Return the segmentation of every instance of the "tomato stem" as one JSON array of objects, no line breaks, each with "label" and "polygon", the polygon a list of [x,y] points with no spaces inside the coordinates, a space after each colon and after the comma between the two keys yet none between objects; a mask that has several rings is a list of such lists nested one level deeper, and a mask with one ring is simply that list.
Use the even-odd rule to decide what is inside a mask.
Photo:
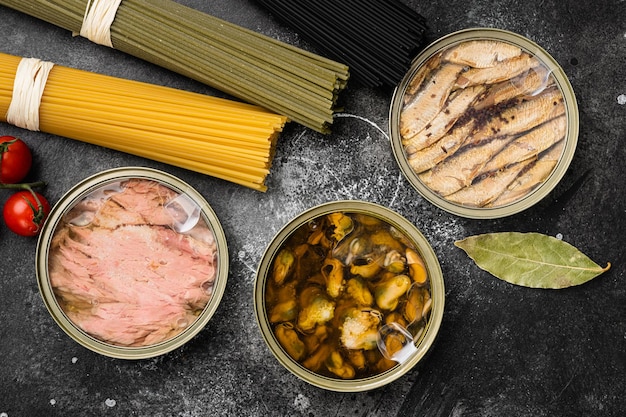
[{"label": "tomato stem", "polygon": [[12,139],[14,140],[4,142],[0,144],[0,154],[1,154],[8,151],[9,146],[14,143],[17,142],[18,138]]},{"label": "tomato stem", "polygon": [[9,146],[16,142],[17,142],[18,138],[16,138],[10,141],[0,143],[0,173],[1,171],[3,157],[5,152],[8,152],[9,148]]},{"label": "tomato stem", "polygon": [[46,214],[44,210],[44,207],[36,192],[34,192],[33,188],[38,187],[42,187],[46,185],[46,183],[42,181],[36,181],[38,182],[24,183],[10,184],[0,183],[0,188],[11,189],[26,190],[30,192],[33,196],[37,204],[36,208],[29,200],[25,200],[33,211],[33,223],[39,228],[43,222]]},{"label": "tomato stem", "polygon": [[31,190],[32,192],[32,188],[42,187],[46,185],[46,183],[42,181],[36,181],[38,182],[12,184],[4,183],[0,182],[0,189],[10,189],[27,190]]},{"label": "tomato stem", "polygon": [[34,207],[28,199],[25,199],[28,204],[33,212],[33,222],[37,227],[38,231],[41,226],[45,218],[46,213],[45,213],[43,205],[36,192],[32,190],[31,185],[27,183],[28,184],[22,184],[23,189],[30,191],[35,200],[37,204],[37,207]]}]

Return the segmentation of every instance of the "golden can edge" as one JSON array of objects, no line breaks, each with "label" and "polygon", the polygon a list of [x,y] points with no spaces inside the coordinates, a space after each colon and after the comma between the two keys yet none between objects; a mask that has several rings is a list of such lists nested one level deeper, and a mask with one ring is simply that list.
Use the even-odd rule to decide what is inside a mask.
[{"label": "golden can edge", "polygon": [[[579,131],[579,116],[578,105],[572,85],[561,66],[549,53],[536,43],[521,35],[506,30],[490,28],[470,28],[454,32],[437,39],[425,48],[413,61],[411,67],[394,91],[389,112],[389,130],[394,156],[403,174],[410,184],[421,196],[434,205],[450,213],[463,217],[477,219],[494,219],[513,215],[525,210],[536,204],[549,194],[564,176],[571,163],[577,146]],[[567,129],[564,148],[557,164],[544,182],[525,196],[514,202],[504,206],[489,208],[480,208],[464,206],[450,202],[426,186],[418,177],[408,163],[399,132],[399,119],[406,88],[416,72],[427,60],[438,52],[456,43],[472,40],[484,40],[484,39],[508,42],[518,46],[536,56],[551,72],[564,99],[567,122]]]},{"label": "golden can edge", "polygon": [[[440,329],[443,318],[445,299],[445,289],[443,275],[437,256],[429,243],[420,230],[403,216],[387,208],[374,203],[357,200],[339,200],[321,204],[304,211],[283,226],[272,239],[261,258],[257,271],[254,288],[254,306],[255,316],[264,341],[273,355],[283,367],[300,379],[316,387],[337,392],[362,392],[378,388],[397,380],[412,369],[431,351]],[[305,368],[290,357],[280,345],[274,336],[265,307],[265,284],[273,260],[286,240],[301,226],[310,220],[335,212],[357,213],[369,215],[380,219],[395,227],[412,240],[423,259],[429,274],[433,304],[433,308],[424,334],[420,337],[416,352],[406,361],[384,372],[371,377],[351,380],[344,380],[322,376]]]},{"label": "golden can edge", "polygon": [[[168,173],[155,169],[143,167],[122,167],[103,171],[82,180],[65,193],[53,207],[38,239],[35,262],[38,287],[45,306],[58,326],[77,343],[96,353],[113,358],[133,360],[146,359],[162,355],[180,347],[192,339],[205,327],[219,306],[227,285],[229,263],[226,237],[216,214],[203,196],[187,183]],[[217,247],[217,260],[216,277],[212,295],[207,304],[194,322],[186,329],[172,338],[156,344],[143,347],[128,347],[112,345],[89,335],[73,323],[65,314],[59,305],[53,292],[48,275],[48,249],[57,226],[63,215],[79,201],[95,189],[108,183],[128,179],[141,179],[155,181],[180,193],[184,193],[191,197],[194,202],[200,206],[203,217],[209,227],[213,232]]]}]

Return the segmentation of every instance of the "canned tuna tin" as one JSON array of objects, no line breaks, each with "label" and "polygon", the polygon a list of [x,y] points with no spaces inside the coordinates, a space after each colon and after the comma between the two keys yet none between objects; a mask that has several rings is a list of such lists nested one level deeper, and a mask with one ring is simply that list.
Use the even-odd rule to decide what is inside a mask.
[{"label": "canned tuna tin", "polygon": [[371,203],[356,201],[337,201],[312,208],[294,219],[279,232],[268,247],[260,263],[255,285],[255,313],[264,339],[279,362],[295,375],[311,384],[328,390],[348,392],[364,391],[382,386],[402,376],[422,360],[433,344],[441,323],[444,307],[444,282],[437,258],[423,235],[407,220],[393,211]]},{"label": "canned tuna tin", "polygon": [[166,173],[148,168],[121,168],[102,172],[84,180],[64,195],[52,210],[39,239],[36,258],[39,288],[46,306],[57,324],[78,343],[95,352],[112,357],[128,359],[140,359],[161,355],[186,343],[204,327],[214,313],[223,295],[228,273],[228,255],[225,237],[217,217],[203,197],[189,185]]},{"label": "canned tuna tin", "polygon": [[454,214],[470,218],[497,218],[517,213],[535,204],[547,195],[563,177],[573,157],[577,142],[579,126],[577,103],[571,85],[558,63],[543,49],[528,39],[510,32],[494,29],[467,29],[444,37],[427,47],[415,60],[411,68],[395,91],[390,111],[390,130],[394,155],[404,174],[417,191],[433,204]]}]

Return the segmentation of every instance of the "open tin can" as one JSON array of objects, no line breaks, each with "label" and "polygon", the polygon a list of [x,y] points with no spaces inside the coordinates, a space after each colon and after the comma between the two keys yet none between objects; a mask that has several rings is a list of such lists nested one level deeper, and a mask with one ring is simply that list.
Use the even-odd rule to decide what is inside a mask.
[{"label": "open tin can", "polygon": [[217,309],[225,289],[228,272],[228,254],[225,236],[217,217],[205,199],[189,185],[167,173],[147,168],[134,167],[108,170],[87,178],[68,191],[53,208],[39,238],[36,257],[36,269],[39,287],[44,303],[55,321],[70,337],[83,346],[105,356],[127,359],[142,359],[161,355],[183,345],[204,327]]},{"label": "open tin can", "polygon": [[568,168],[576,148],[579,129],[578,107],[572,87],[559,64],[542,48],[525,37],[504,30],[476,28],[455,32],[432,43],[414,61],[411,68],[395,90],[390,110],[390,131],[394,155],[403,173],[414,188],[427,200],[450,213],[469,218],[499,218],[523,211],[543,199],[559,182]]},{"label": "open tin can", "polygon": [[382,206],[362,201],[337,201],[320,205],[304,212],[285,225],[273,239],[261,259],[254,288],[255,313],[263,338],[278,361],[297,377],[315,386],[332,391],[347,392],[367,391],[388,384],[408,372],[422,360],[434,343],[441,324],[444,308],[444,281],[437,257],[426,239],[416,227],[402,216]]}]

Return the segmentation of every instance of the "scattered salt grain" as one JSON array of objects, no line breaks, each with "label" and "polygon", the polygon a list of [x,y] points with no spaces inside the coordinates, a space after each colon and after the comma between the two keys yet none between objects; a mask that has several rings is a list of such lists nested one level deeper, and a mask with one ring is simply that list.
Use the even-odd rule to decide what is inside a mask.
[{"label": "scattered salt grain", "polygon": [[71,361],[73,364],[77,363],[78,359],[77,357],[73,357],[71,360]]},{"label": "scattered salt grain", "polygon": [[555,239],[561,240],[563,239],[563,235],[560,233],[558,233],[555,237],[557,238]]},{"label": "scattered salt grain", "polygon": [[617,98],[617,100],[618,104],[622,105],[626,104],[626,94],[620,94]]},{"label": "scattered salt grain", "polygon": [[302,413],[304,413],[310,406],[310,402],[308,398],[301,394],[298,394],[296,398],[294,400],[294,407],[300,411]]},{"label": "scattered salt grain", "polygon": [[8,417],[8,414],[5,412],[0,412],[0,417]]},{"label": "scattered salt grain", "polygon": [[50,403],[52,406],[56,405],[56,401],[55,399],[51,399],[50,402]]},{"label": "scattered salt grain", "polygon": [[105,401],[105,404],[109,407],[114,407],[116,404],[116,400],[107,398]]}]

